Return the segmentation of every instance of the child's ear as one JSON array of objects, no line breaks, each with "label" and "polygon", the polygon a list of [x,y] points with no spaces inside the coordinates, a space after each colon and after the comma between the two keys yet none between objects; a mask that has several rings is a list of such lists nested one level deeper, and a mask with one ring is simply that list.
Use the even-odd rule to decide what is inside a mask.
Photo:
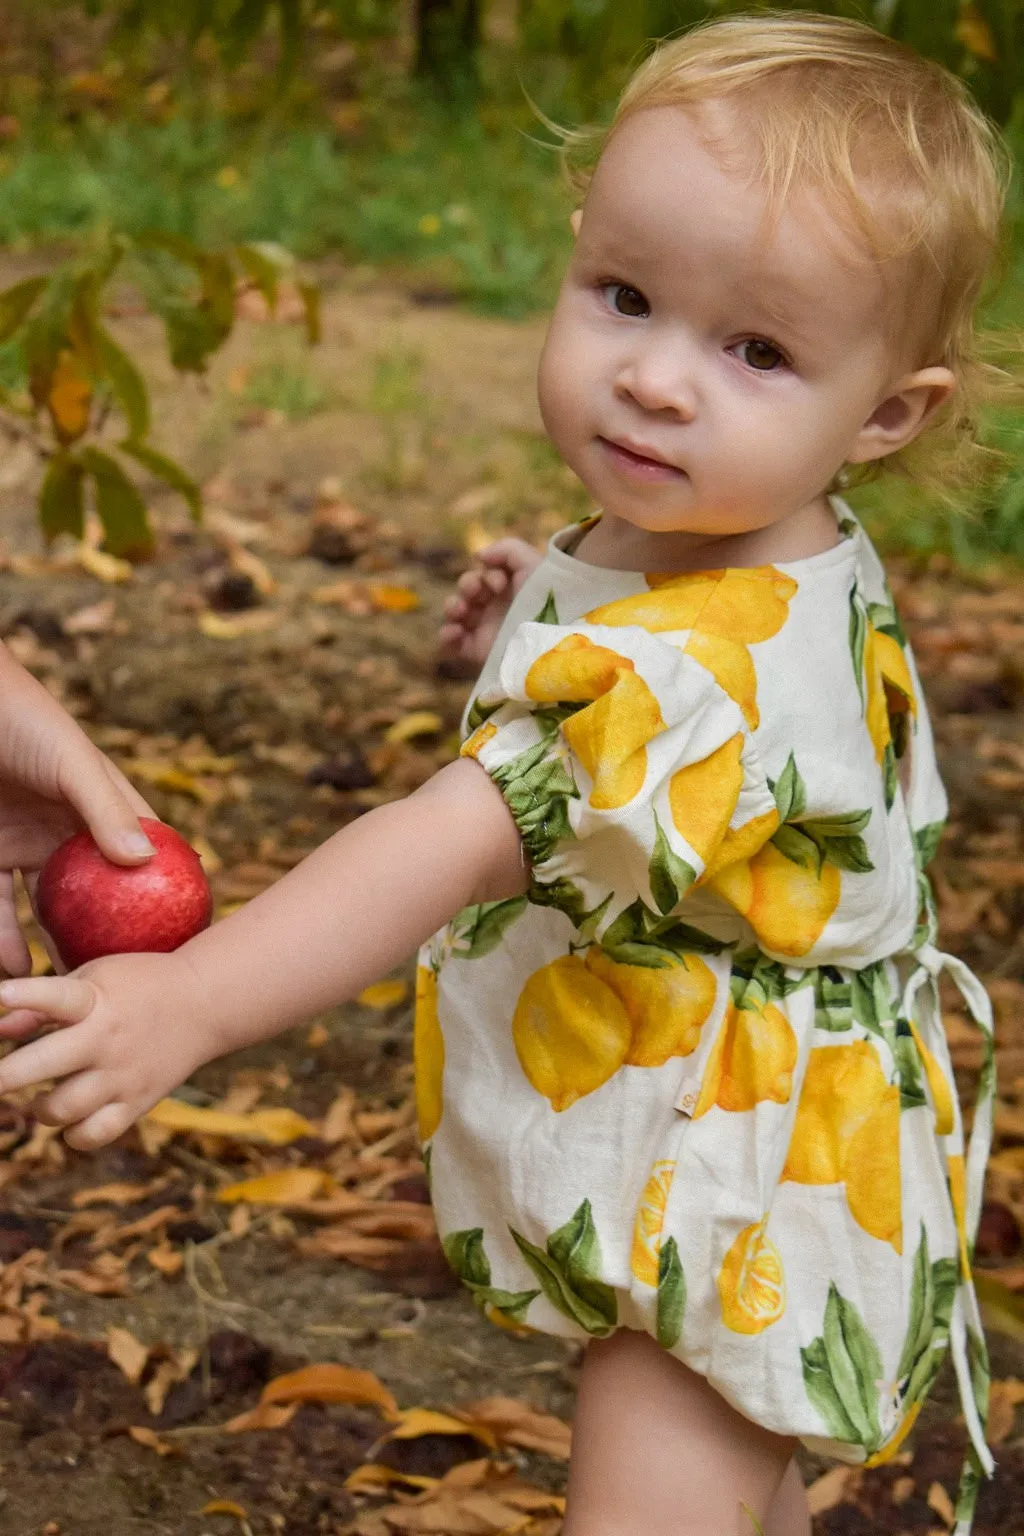
[{"label": "child's ear", "polygon": [[578,236],[582,218],[582,208],[576,208],[570,216],[570,224],[574,238]]},{"label": "child's ear", "polygon": [[878,404],[862,428],[846,456],[847,462],[865,462],[887,456],[907,446],[920,432],[934,413],[949,399],[956,389],[956,378],[948,368],[935,366],[915,371],[899,380],[890,394]]}]

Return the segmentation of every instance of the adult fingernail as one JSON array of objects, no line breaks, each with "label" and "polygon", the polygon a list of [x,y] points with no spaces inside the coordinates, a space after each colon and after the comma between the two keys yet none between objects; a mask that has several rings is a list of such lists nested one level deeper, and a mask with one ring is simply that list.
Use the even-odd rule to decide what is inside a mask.
[{"label": "adult fingernail", "polygon": [[157,850],[143,832],[133,832],[124,835],[120,841],[125,851],[133,856],[153,856]]}]

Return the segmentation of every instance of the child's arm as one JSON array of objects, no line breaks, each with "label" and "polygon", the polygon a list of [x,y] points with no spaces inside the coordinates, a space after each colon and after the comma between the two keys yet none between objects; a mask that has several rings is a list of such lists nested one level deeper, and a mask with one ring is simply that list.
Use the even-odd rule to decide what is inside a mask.
[{"label": "child's arm", "polygon": [[464,905],[518,895],[529,883],[519,833],[499,791],[477,764],[465,758],[448,766],[412,796],[363,815],[244,908],[168,955],[125,955],[94,961],[67,977],[8,982],[0,988],[0,1002],[17,1010],[0,1022],[0,1038],[23,1038],[47,1018],[71,1026],[31,1042],[0,1063],[0,1093],[50,1079],[62,1080],[35,1110],[46,1123],[76,1127],[66,1140],[86,1150],[111,1141],[204,1062],[279,1032],[356,993],[400,962]]}]

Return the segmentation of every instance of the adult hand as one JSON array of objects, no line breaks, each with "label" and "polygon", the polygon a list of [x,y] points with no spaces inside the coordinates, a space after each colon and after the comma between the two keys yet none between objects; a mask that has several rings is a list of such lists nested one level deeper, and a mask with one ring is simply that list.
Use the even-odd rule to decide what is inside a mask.
[{"label": "adult hand", "polygon": [[31,959],[15,913],[13,871],[22,870],[32,889],[35,875],[54,848],[86,826],[108,858],[122,864],[140,864],[155,852],[138,823],[139,815],[154,815],[145,801],[42,686],[0,644],[0,967],[10,975],[25,975],[31,968]]}]

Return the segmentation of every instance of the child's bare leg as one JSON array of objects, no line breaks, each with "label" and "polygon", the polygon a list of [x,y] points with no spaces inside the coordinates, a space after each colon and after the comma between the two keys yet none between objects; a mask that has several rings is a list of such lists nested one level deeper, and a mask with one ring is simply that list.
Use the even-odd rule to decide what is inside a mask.
[{"label": "child's bare leg", "polygon": [[773,1499],[764,1522],[765,1536],[811,1536],[811,1521],[804,1483],[795,1459],[790,1461],[782,1482]]},{"label": "child's bare leg", "polygon": [[[792,1458],[794,1442],[767,1432],[740,1415],[700,1377],[665,1352],[646,1334],[622,1329],[606,1340],[592,1343],[586,1353],[576,1411],[563,1536],[709,1536],[753,1536],[755,1528],[743,1504],[763,1525]],[[790,1530],[776,1524],[771,1536],[800,1536],[799,1525]]]},{"label": "child's bare leg", "polygon": [[470,675],[475,674],[484,663],[513,598],[543,557],[534,547],[522,540],[512,537],[499,540],[478,553],[475,565],[460,578],[456,592],[445,604],[445,621],[439,633],[440,650],[450,668],[453,664]]}]

